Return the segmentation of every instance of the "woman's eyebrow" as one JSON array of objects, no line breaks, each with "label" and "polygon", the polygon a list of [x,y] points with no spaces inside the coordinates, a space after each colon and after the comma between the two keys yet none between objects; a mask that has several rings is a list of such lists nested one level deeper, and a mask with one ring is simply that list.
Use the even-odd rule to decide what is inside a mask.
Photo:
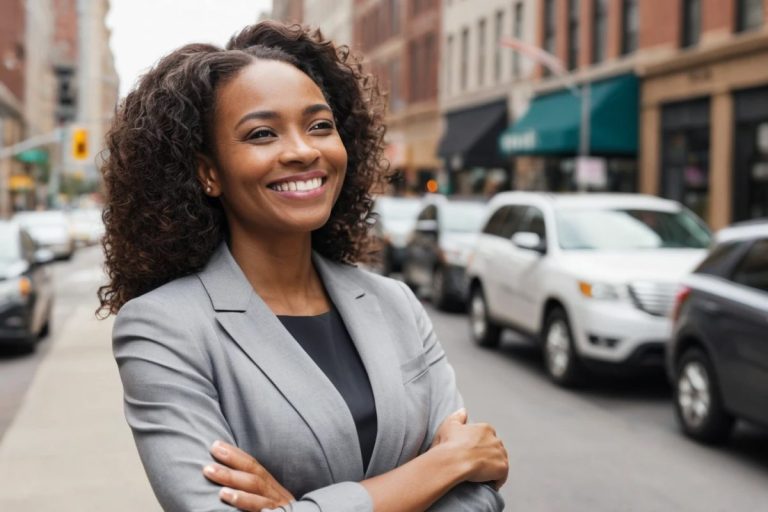
[{"label": "woman's eyebrow", "polygon": [[[273,120],[281,117],[279,113],[275,111],[263,110],[253,111],[246,114],[239,120],[235,126],[236,129],[245,122],[253,119],[268,120]],[[303,111],[301,115],[306,116],[315,114],[319,112],[325,111],[332,114],[331,108],[325,104],[315,104],[307,106]]]}]

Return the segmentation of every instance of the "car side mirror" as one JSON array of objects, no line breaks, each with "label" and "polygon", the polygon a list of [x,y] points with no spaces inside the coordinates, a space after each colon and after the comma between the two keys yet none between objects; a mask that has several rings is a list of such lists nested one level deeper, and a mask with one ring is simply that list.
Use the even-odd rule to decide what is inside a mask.
[{"label": "car side mirror", "polygon": [[518,232],[513,235],[511,240],[514,245],[520,248],[537,252],[543,255],[546,253],[546,242],[538,234],[531,232]]},{"label": "car side mirror", "polygon": [[35,251],[33,258],[34,263],[39,265],[43,265],[51,262],[55,259],[55,255],[50,249],[44,248],[40,248]]}]

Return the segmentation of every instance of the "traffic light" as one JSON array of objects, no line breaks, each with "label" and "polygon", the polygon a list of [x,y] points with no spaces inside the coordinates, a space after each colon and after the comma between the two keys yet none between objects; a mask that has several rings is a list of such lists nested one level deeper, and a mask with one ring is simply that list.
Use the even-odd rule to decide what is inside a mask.
[{"label": "traffic light", "polygon": [[72,143],[73,156],[75,160],[83,161],[87,159],[89,154],[88,147],[88,131],[84,128],[76,128],[73,130]]}]

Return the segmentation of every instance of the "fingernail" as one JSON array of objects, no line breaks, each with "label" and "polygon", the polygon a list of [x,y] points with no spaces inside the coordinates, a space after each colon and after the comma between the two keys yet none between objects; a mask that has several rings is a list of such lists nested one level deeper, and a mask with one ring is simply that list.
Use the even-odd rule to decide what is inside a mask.
[{"label": "fingernail", "polygon": [[205,475],[213,475],[215,474],[217,470],[216,467],[215,467],[211,465],[206,465],[203,470]]},{"label": "fingernail", "polygon": [[217,440],[212,445],[212,449],[216,454],[220,456],[225,457],[228,455],[228,451],[224,447],[222,442]]},{"label": "fingernail", "polygon": [[231,489],[225,487],[220,490],[219,495],[221,499],[230,503],[235,504],[237,500],[237,494]]}]

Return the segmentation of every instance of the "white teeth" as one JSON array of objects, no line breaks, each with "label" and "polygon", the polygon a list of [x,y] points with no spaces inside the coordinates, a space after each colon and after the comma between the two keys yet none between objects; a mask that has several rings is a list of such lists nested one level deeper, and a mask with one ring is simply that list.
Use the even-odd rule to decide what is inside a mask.
[{"label": "white teeth", "polygon": [[284,182],[273,185],[270,187],[280,192],[297,191],[308,191],[313,190],[322,186],[322,178],[314,178],[304,181],[296,181]]}]

